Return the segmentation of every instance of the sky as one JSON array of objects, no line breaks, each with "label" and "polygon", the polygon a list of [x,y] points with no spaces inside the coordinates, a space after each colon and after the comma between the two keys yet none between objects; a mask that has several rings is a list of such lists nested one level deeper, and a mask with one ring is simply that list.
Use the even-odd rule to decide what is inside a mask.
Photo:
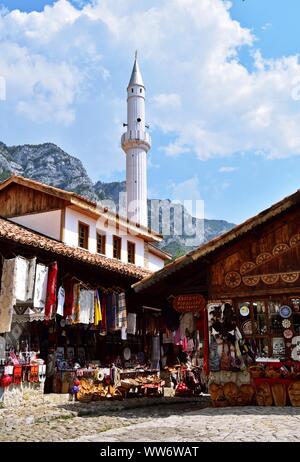
[{"label": "sky", "polygon": [[152,139],[152,147],[148,157],[148,196],[152,198],[169,198],[175,200],[204,200],[205,217],[239,223],[300,188],[300,95],[299,28],[300,4],[299,0],[137,0],[0,0],[1,7],[0,24],[0,140],[9,145],[53,142],[70,154],[80,158],[92,180],[112,181],[125,179],[125,155],[120,148],[120,137],[123,131],[122,123],[126,121],[126,89],[133,64],[134,50],[138,50],[140,66],[146,87],[146,113]]}]

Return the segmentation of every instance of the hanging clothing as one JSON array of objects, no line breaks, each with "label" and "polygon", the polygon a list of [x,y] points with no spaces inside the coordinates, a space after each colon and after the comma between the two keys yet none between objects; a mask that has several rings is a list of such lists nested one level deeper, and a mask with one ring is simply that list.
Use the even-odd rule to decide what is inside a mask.
[{"label": "hanging clothing", "polygon": [[125,293],[120,293],[118,297],[118,306],[117,311],[116,328],[118,329],[127,328],[127,319],[126,300]]},{"label": "hanging clothing", "polygon": [[81,309],[80,300],[80,283],[75,283],[73,286],[73,298],[72,311],[72,315],[73,323],[80,323],[80,313]]},{"label": "hanging clothing", "polygon": [[128,313],[127,322],[127,334],[135,335],[136,333],[136,321],[137,317],[136,313]]},{"label": "hanging clothing", "polygon": [[35,284],[34,293],[34,299],[33,306],[38,309],[42,312],[44,312],[47,292],[48,271],[48,267],[42,264],[38,263],[36,266]]},{"label": "hanging clothing", "polygon": [[89,291],[92,293],[92,303],[90,305],[89,318],[89,322],[90,324],[94,324],[95,316],[95,294],[94,290]]},{"label": "hanging clothing", "polygon": [[16,295],[16,303],[20,303],[30,301],[32,301],[33,295],[34,282],[36,265],[36,258],[28,259],[21,256],[16,256],[16,290],[15,288]]},{"label": "hanging clothing", "polygon": [[151,352],[151,368],[154,369],[159,369],[159,363],[161,355],[159,354],[161,353],[160,348],[160,336],[154,336],[152,337]]},{"label": "hanging clothing", "polygon": [[27,284],[29,265],[29,261],[21,256],[17,256],[16,259],[15,263],[16,279],[15,291],[16,301],[25,302],[27,299]]},{"label": "hanging clothing", "polygon": [[178,345],[182,345],[181,336],[180,328],[178,328],[175,333],[174,340],[174,344],[178,346]]},{"label": "hanging clothing", "polygon": [[107,299],[105,295],[103,295],[100,302],[101,307],[101,311],[102,319],[100,323],[100,335],[105,336],[107,333],[107,319],[106,315],[107,311]]},{"label": "hanging clothing", "polygon": [[115,293],[115,291],[112,295],[112,330],[117,330],[117,318],[118,300],[118,294]]},{"label": "hanging clothing", "polygon": [[61,285],[58,290],[57,299],[57,307],[56,314],[63,316],[64,313],[63,308],[64,310],[65,294],[65,290]]},{"label": "hanging clothing", "polygon": [[182,340],[182,350],[183,352],[187,352],[188,350],[188,343],[187,338],[185,335]]},{"label": "hanging clothing", "polygon": [[191,334],[194,332],[195,328],[195,319],[193,313],[189,312],[182,314],[180,321],[180,330],[181,336],[182,338],[186,335],[187,331],[190,335]]},{"label": "hanging clothing", "polygon": [[126,327],[122,327],[121,330],[121,340],[127,340],[127,332]]},{"label": "hanging clothing", "polygon": [[95,290],[94,295],[94,322],[95,326],[98,326],[102,320],[101,306],[99,294],[97,290]]},{"label": "hanging clothing", "polygon": [[192,352],[195,348],[195,344],[193,338],[190,338],[187,342],[187,352]]},{"label": "hanging clothing", "polygon": [[56,299],[57,276],[58,271],[58,267],[57,262],[53,262],[55,263],[50,264],[48,268],[48,274],[47,291],[45,307],[45,318],[46,320],[50,320],[53,316],[55,311]]},{"label": "hanging clothing", "polygon": [[0,333],[10,332],[11,328],[12,319],[13,311],[13,307],[16,301],[16,258],[4,260],[2,270],[1,284],[0,303]]},{"label": "hanging clothing", "polygon": [[90,320],[90,316],[91,308],[93,311],[94,307],[94,291],[92,290],[81,289],[80,292],[79,305],[80,303],[80,311],[79,322],[83,324],[89,324]]},{"label": "hanging clothing", "polygon": [[69,278],[65,280],[64,284],[65,294],[64,313],[64,317],[68,317],[72,316],[73,304],[73,289],[74,283],[71,278]]}]

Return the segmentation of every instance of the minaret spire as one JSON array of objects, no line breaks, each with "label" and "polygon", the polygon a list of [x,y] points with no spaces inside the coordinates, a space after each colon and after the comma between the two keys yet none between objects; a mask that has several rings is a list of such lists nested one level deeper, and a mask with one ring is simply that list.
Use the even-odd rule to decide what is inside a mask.
[{"label": "minaret spire", "polygon": [[127,132],[123,134],[121,140],[122,148],[126,154],[126,178],[127,208],[128,218],[140,225],[148,227],[147,198],[147,153],[151,146],[151,140],[150,135],[146,132],[145,119],[145,89],[137,58],[137,51],[135,51],[135,58],[132,72],[127,89]]}]

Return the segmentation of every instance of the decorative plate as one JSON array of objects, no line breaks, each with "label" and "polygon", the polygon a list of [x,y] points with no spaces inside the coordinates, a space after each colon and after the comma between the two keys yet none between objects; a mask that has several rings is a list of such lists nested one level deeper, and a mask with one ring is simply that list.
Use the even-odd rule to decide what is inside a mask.
[{"label": "decorative plate", "polygon": [[293,336],[293,331],[290,329],[285,329],[283,332],[283,336],[287,339],[291,339]]},{"label": "decorative plate", "polygon": [[129,347],[125,347],[123,351],[123,357],[125,361],[128,361],[131,357],[131,351]]},{"label": "decorative plate", "polygon": [[244,306],[240,307],[240,314],[243,316],[248,316],[250,311],[249,312],[249,307],[246,305],[242,305]]},{"label": "decorative plate", "polygon": [[286,305],[284,305],[280,307],[279,313],[282,318],[288,318],[290,317],[292,313],[292,309],[288,306]]},{"label": "decorative plate", "polygon": [[282,326],[285,328],[290,328],[291,326],[291,321],[288,319],[284,319],[282,322]]},{"label": "decorative plate", "polygon": [[[252,335],[253,333],[252,328],[252,324],[251,320],[247,320],[249,321],[245,321],[242,325],[242,329],[244,334],[247,335]],[[257,330],[257,324],[258,323],[254,322],[254,327],[255,333]]]}]

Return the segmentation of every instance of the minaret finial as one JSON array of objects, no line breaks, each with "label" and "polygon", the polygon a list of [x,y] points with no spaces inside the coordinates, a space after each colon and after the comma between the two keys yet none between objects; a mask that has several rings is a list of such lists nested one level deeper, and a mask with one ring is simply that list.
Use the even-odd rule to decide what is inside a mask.
[{"label": "minaret finial", "polygon": [[137,60],[137,56],[138,54],[137,50],[135,50],[135,60]]}]

